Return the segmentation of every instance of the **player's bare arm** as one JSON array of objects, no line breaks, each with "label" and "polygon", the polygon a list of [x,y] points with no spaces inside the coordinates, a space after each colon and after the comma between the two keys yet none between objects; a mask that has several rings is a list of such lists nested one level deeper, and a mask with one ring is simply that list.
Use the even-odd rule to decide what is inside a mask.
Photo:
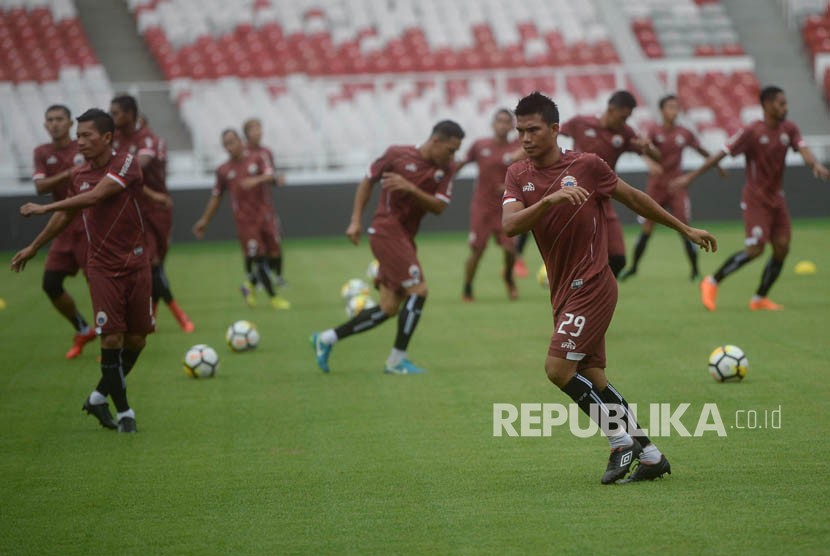
[{"label": "player's bare arm", "polygon": [[373,184],[368,177],[365,177],[358,186],[356,190],[353,206],[353,210],[350,222],[345,233],[351,242],[355,245],[359,244],[362,228],[361,221],[364,209],[371,195]]},{"label": "player's bare arm", "polygon": [[34,180],[36,191],[40,196],[51,192],[61,185],[70,181],[72,177],[73,168],[69,168],[52,176],[41,178]]},{"label": "player's bare arm", "polygon": [[[699,146],[694,149],[705,159],[708,159],[712,154],[706,149],[700,146]],[[724,178],[728,177],[728,173],[718,164],[714,165],[720,177]]]},{"label": "player's bare arm", "polygon": [[193,226],[192,231],[195,237],[199,239],[203,239],[205,230],[207,226],[212,219],[219,206],[222,197],[218,195],[212,195],[210,198],[202,215]]},{"label": "player's bare arm", "polygon": [[173,204],[172,197],[163,193],[154,190],[144,184],[143,189],[143,194],[152,201],[161,205],[166,208],[172,208]]},{"label": "player's bare arm", "polygon": [[104,199],[123,191],[123,186],[111,178],[105,177],[91,190],[59,201],[43,205],[34,203],[27,203],[20,207],[20,215],[27,216],[44,214],[49,212],[64,211],[75,211],[92,206]]},{"label": "player's bare arm", "polygon": [[574,205],[583,204],[591,194],[581,186],[563,188],[544,197],[529,207],[525,207],[520,201],[513,201],[503,205],[502,210],[502,226],[509,238],[529,231],[551,206],[567,203]]},{"label": "player's bare arm", "polygon": [[630,141],[635,146],[643,150],[643,154],[658,163],[661,159],[661,153],[653,143],[646,137],[637,136]]},{"label": "player's bare arm", "polygon": [[11,262],[11,269],[15,272],[19,272],[23,271],[28,260],[34,257],[40,248],[64,230],[75,217],[77,213],[76,211],[58,211],[49,220],[44,228],[32,242],[26,247],[15,254]]},{"label": "player's bare arm", "polygon": [[707,158],[705,162],[697,169],[689,173],[684,174],[675,178],[670,181],[669,186],[672,189],[681,189],[689,187],[690,184],[701,175],[718,164],[721,160],[727,156],[727,152],[720,151]]},{"label": "player's bare arm", "polygon": [[805,146],[801,146],[799,151],[806,165],[812,170],[814,177],[824,180],[830,179],[830,170],[818,161],[810,149]]},{"label": "player's bare arm", "polygon": [[663,168],[660,164],[655,161],[650,157],[644,155],[641,157],[647,167],[648,175],[653,176],[659,176],[663,174]]},{"label": "player's bare arm", "polygon": [[243,179],[240,182],[241,187],[247,189],[253,188],[261,185],[265,185],[273,183],[275,179],[273,174],[269,173],[256,176],[250,176]]},{"label": "player's bare arm", "polygon": [[412,196],[425,209],[435,214],[441,214],[448,204],[434,196],[421,190],[411,182],[399,174],[390,172],[385,172],[382,176],[381,183],[382,187],[390,191],[400,191]]},{"label": "player's bare arm", "polygon": [[631,186],[619,178],[612,197],[627,206],[631,210],[649,220],[664,225],[677,231],[685,237],[705,250],[713,252],[717,250],[717,239],[707,231],[689,227],[668,212],[649,196],[643,192]]}]

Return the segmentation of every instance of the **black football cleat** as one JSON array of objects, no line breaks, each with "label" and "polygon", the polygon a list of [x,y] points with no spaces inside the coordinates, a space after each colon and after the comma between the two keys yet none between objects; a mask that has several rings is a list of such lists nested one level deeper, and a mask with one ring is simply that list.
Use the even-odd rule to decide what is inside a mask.
[{"label": "black football cleat", "polygon": [[628,268],[621,271],[618,277],[618,282],[622,282],[636,275],[638,270],[634,268]]},{"label": "black football cleat", "polygon": [[122,417],[118,423],[118,433],[137,433],[136,419],[129,417]]},{"label": "black football cleat", "polygon": [[102,427],[113,430],[118,428],[109,409],[109,405],[105,402],[100,404],[91,404],[88,398],[82,406],[82,410],[91,415],[97,418]]},{"label": "black football cleat", "polygon": [[635,438],[631,446],[612,449],[606,470],[601,480],[601,484],[611,484],[625,477],[629,470],[634,460],[638,459],[643,450],[638,442]]},{"label": "black football cleat", "polygon": [[666,474],[671,474],[671,466],[665,455],[661,455],[661,458],[659,462],[655,464],[646,464],[640,461],[635,469],[628,478],[622,482],[626,483],[644,481],[650,481],[662,477]]}]

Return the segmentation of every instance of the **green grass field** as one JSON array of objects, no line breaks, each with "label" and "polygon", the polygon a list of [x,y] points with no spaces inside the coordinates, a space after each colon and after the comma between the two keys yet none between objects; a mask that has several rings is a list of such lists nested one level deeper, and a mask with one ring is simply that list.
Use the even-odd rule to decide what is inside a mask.
[{"label": "green grass field", "polygon": [[[244,306],[238,292],[242,263],[235,243],[175,246],[167,266],[173,289],[198,328],[190,337],[178,331],[168,311],[161,309],[159,326],[128,382],[140,432],[130,437],[103,430],[79,408],[98,378],[95,343],[75,362],[62,359],[72,335],[40,290],[43,254],[21,275],[0,272],[0,294],[9,305],[0,314],[0,454],[0,554],[539,554],[782,554],[828,554],[830,545],[828,518],[828,362],[827,333],[830,311],[830,221],[796,221],[792,252],[771,297],[787,307],[781,313],[751,313],[746,306],[758,283],[763,263],[755,262],[724,282],[716,314],[702,309],[677,236],[658,229],[637,277],[621,285],[616,315],[607,339],[610,379],[633,402],[692,403],[682,423],[693,429],[704,402],[717,403],[728,434],[656,439],[673,464],[674,475],[652,483],[604,486],[598,483],[607,459],[607,442],[601,437],[579,439],[562,426],[547,438],[493,437],[493,403],[570,402],[546,380],[542,367],[551,331],[548,297],[532,276],[520,282],[521,300],[510,304],[498,279],[500,255],[491,247],[479,272],[476,304],[460,303],[464,234],[424,235],[418,243],[431,294],[410,351],[413,361],[430,369],[424,376],[392,377],[380,372],[396,331],[393,323],[335,346],[330,376],[316,370],[307,335],[345,320],[338,287],[349,277],[362,277],[372,256],[365,242],[356,250],[343,239],[286,241],[289,312]],[[709,352],[723,342],[740,345],[748,354],[751,372],[742,384],[716,384],[705,370]],[[181,359],[188,346],[202,341],[217,347],[223,361],[215,380],[191,380],[182,373]],[[244,317],[257,323],[264,341],[256,352],[232,355],[222,341],[226,325]],[[712,225],[721,242],[721,252],[700,257],[702,270],[709,273],[741,245],[742,229],[738,224]],[[769,411],[781,407],[781,429],[734,429],[736,410]],[[815,260],[819,274],[798,277],[792,267],[801,259]],[[87,299],[83,282],[75,278],[68,286],[77,299]],[[535,251],[528,258],[532,272],[541,264]],[[629,247],[636,230],[627,229]]]}]

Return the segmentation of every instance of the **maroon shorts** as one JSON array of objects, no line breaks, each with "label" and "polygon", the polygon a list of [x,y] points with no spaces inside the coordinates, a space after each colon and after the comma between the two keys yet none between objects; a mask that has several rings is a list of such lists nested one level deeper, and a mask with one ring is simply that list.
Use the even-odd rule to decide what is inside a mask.
[{"label": "maroon shorts", "polygon": [[763,245],[769,242],[779,240],[789,241],[791,237],[791,222],[787,207],[783,202],[777,207],[772,208],[766,205],[751,201],[743,201],[741,205],[743,215],[746,237],[745,246]]},{"label": "maroon shorts", "polygon": [[413,239],[406,236],[394,236],[370,234],[369,239],[370,247],[379,264],[378,272],[375,282],[376,286],[382,284],[397,293],[401,294],[408,288],[416,285],[424,281],[423,271],[417,257],[416,247]]},{"label": "maroon shorts", "polygon": [[244,253],[248,257],[260,257],[264,256],[273,257],[281,256],[281,241],[279,229],[275,215],[269,215],[266,219],[253,223],[237,222],[237,230],[240,243]]},{"label": "maroon shorts", "polygon": [[606,368],[605,335],[613,316],[617,299],[617,283],[609,268],[584,284],[570,295],[560,309],[553,314],[554,330],[548,352],[549,356],[556,357],[578,362],[577,369]]},{"label": "maroon shorts", "polygon": [[625,256],[625,247],[622,226],[618,216],[612,205],[610,200],[606,200],[603,208],[606,221],[608,240],[608,256]]},{"label": "maroon shorts", "polygon": [[63,273],[73,276],[77,274],[78,270],[86,267],[86,261],[88,241],[83,226],[75,228],[76,223],[69,224],[75,229],[66,229],[53,240],[47,254],[45,266],[46,271]]},{"label": "maroon shorts", "polygon": [[94,315],[97,334],[125,333],[145,335],[153,331],[155,323],[153,317],[151,277],[149,265],[122,276],[112,277],[105,272],[95,269],[88,269],[88,280]]},{"label": "maroon shorts", "polygon": [[676,191],[672,191],[667,187],[654,187],[648,186],[645,192],[661,206],[682,222],[687,225],[691,218],[691,206],[688,191],[684,189]]},{"label": "maroon shorts", "polygon": [[154,265],[164,262],[169,249],[172,227],[173,214],[171,209],[155,208],[145,214],[145,223],[146,250],[148,258]]},{"label": "maroon shorts", "polygon": [[484,209],[474,202],[471,207],[470,218],[469,245],[475,249],[483,249],[486,245],[488,240],[493,237],[499,245],[508,250],[515,249],[514,241],[507,237],[503,230],[501,220],[502,216],[500,208],[496,211],[488,210]]}]

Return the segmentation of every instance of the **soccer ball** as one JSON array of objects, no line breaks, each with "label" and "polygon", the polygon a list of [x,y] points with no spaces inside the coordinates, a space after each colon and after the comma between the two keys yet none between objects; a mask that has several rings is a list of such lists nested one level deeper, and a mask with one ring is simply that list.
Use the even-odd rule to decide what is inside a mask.
[{"label": "soccer ball", "polygon": [[183,360],[183,369],[185,374],[193,378],[210,378],[214,376],[219,366],[219,358],[217,352],[212,348],[204,344],[198,344],[190,348],[186,353]]},{"label": "soccer ball", "polygon": [[748,371],[748,361],[746,355],[739,347],[732,345],[718,346],[710,355],[708,367],[709,372],[717,382],[722,382],[735,380],[740,381],[745,377]]},{"label": "soccer ball", "polygon": [[370,292],[368,284],[364,281],[360,279],[351,279],[342,285],[341,290],[341,297],[347,301],[352,298],[359,295],[369,295]]},{"label": "soccer ball", "polygon": [[365,309],[373,308],[377,306],[376,302],[368,295],[360,294],[349,299],[346,304],[345,310],[348,317],[352,318]]},{"label": "soccer ball", "polygon": [[235,321],[227,330],[226,335],[226,340],[229,347],[235,352],[241,352],[255,349],[259,343],[260,339],[260,335],[255,325],[247,320]]},{"label": "soccer ball", "polygon": [[543,288],[548,289],[549,285],[547,271],[544,262],[537,272],[536,276],[538,284]]},{"label": "soccer ball", "polygon": [[370,263],[367,269],[366,273],[369,280],[373,281],[377,278],[379,270],[379,262],[377,259],[373,259]]}]

